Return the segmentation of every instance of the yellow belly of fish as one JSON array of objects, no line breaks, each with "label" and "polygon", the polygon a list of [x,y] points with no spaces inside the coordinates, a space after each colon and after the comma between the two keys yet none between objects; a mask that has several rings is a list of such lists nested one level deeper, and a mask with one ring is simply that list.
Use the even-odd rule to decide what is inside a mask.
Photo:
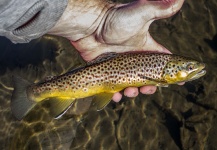
[{"label": "yellow belly of fish", "polygon": [[71,90],[66,90],[62,91],[60,90],[56,90],[49,92],[45,92],[36,97],[35,98],[34,100],[38,102],[43,100],[55,97],[56,98],[63,99],[61,100],[68,99],[66,100],[71,99],[76,99],[83,98],[91,96],[95,94],[101,93],[103,90],[103,88],[101,87],[95,87],[91,89],[90,88],[86,88],[75,90],[77,91]]},{"label": "yellow belly of fish", "polygon": [[130,83],[126,82],[119,84],[105,83],[104,84],[100,86],[88,87],[82,88],[75,90],[71,89],[67,90],[54,90],[49,92],[45,92],[34,98],[37,102],[54,97],[62,99],[62,100],[67,99],[78,99],[87,97],[95,95],[101,93],[115,93],[120,91],[130,86],[133,87],[138,87],[146,85],[157,85],[156,82],[146,80],[146,84],[139,82]]}]

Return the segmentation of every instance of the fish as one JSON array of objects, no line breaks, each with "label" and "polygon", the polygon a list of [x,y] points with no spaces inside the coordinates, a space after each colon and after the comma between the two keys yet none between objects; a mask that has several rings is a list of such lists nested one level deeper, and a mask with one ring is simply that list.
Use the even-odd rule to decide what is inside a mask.
[{"label": "fish", "polygon": [[139,52],[135,53],[131,52],[132,53],[111,53],[102,55],[90,62],[85,66],[70,71],[62,75],[50,77],[43,81],[36,83],[32,83],[24,79],[15,76],[13,77],[14,89],[11,100],[11,109],[12,113],[18,120],[22,120],[36,104],[47,99],[51,101],[51,110],[53,113],[55,119],[59,118],[71,107],[75,100],[77,100],[88,97],[93,97],[92,103],[97,107],[97,110],[101,110],[111,101],[113,94],[122,90],[128,87],[140,87],[146,85],[162,86],[162,87],[183,82],[194,80],[199,78],[206,74],[205,68],[205,64],[189,58],[173,54],[157,53]]}]

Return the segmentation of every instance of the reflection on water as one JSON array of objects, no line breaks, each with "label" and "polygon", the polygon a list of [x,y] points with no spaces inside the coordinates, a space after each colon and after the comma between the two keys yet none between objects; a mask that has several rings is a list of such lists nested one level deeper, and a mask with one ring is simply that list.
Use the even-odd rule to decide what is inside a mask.
[{"label": "reflection on water", "polygon": [[122,101],[118,104],[112,103],[103,110],[98,112],[91,108],[88,110],[90,104],[90,100],[83,100],[73,106],[60,120],[54,120],[49,114],[46,103],[39,104],[23,121],[17,121],[12,115],[10,109],[10,99],[13,88],[11,78],[12,75],[18,75],[33,82],[41,80],[48,76],[61,74],[71,69],[84,63],[68,41],[58,37],[48,36],[35,40],[28,44],[20,44],[14,45],[4,38],[0,38],[0,113],[1,120],[0,127],[0,149],[70,149],[113,149],[198,149],[217,149],[216,143],[217,127],[216,111],[217,109],[217,78],[216,74],[217,70],[216,63],[217,65],[216,37],[217,31],[217,4],[216,0],[207,1],[203,0],[193,1],[187,0],[180,12],[171,18],[155,22],[151,27],[150,32],[158,42],[162,44],[174,53],[192,57],[206,63],[206,68],[207,72],[206,76],[198,80],[188,83],[183,86],[173,85],[149,96],[142,94],[133,99],[124,97]]}]

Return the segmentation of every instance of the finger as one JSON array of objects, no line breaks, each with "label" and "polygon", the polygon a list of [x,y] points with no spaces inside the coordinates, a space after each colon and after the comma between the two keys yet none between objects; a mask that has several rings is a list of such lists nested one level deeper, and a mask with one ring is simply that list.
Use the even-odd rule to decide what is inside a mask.
[{"label": "finger", "polygon": [[157,87],[155,86],[144,86],[140,88],[140,92],[144,94],[152,94],[156,92]]},{"label": "finger", "polygon": [[130,22],[128,21],[133,21],[132,18],[136,21],[135,23],[139,21],[141,21],[141,19],[148,20],[149,20],[150,23],[154,20],[162,18],[166,18],[171,16],[178,12],[181,8],[184,2],[184,0],[140,0],[132,3],[117,5],[117,7],[119,7],[118,13],[119,11],[121,15],[125,15],[124,21]]},{"label": "finger", "polygon": [[136,97],[139,93],[138,88],[134,87],[129,87],[124,90],[124,95],[128,97]]},{"label": "finger", "polygon": [[182,83],[178,83],[178,85],[184,85],[186,83],[184,82],[180,82]]},{"label": "finger", "polygon": [[[152,19],[157,19],[166,18],[171,16],[178,12],[183,4],[184,0],[166,0],[150,1],[149,0],[145,2],[148,5],[150,5],[150,9],[153,10],[150,12],[153,12],[153,16]],[[143,1],[145,0],[141,0],[139,1]]]},{"label": "finger", "polygon": [[119,102],[121,100],[122,96],[123,95],[119,92],[118,92],[114,94],[112,98],[113,101],[115,102]]}]

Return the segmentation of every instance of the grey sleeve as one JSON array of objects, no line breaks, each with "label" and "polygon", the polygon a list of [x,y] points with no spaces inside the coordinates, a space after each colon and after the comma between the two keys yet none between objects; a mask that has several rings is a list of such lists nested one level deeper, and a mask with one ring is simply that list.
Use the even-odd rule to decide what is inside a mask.
[{"label": "grey sleeve", "polygon": [[11,40],[14,43],[24,43],[28,42],[33,39],[37,38],[43,35],[49,31],[56,23],[63,13],[67,5],[68,1],[69,0],[0,0],[0,36],[4,36]]}]

